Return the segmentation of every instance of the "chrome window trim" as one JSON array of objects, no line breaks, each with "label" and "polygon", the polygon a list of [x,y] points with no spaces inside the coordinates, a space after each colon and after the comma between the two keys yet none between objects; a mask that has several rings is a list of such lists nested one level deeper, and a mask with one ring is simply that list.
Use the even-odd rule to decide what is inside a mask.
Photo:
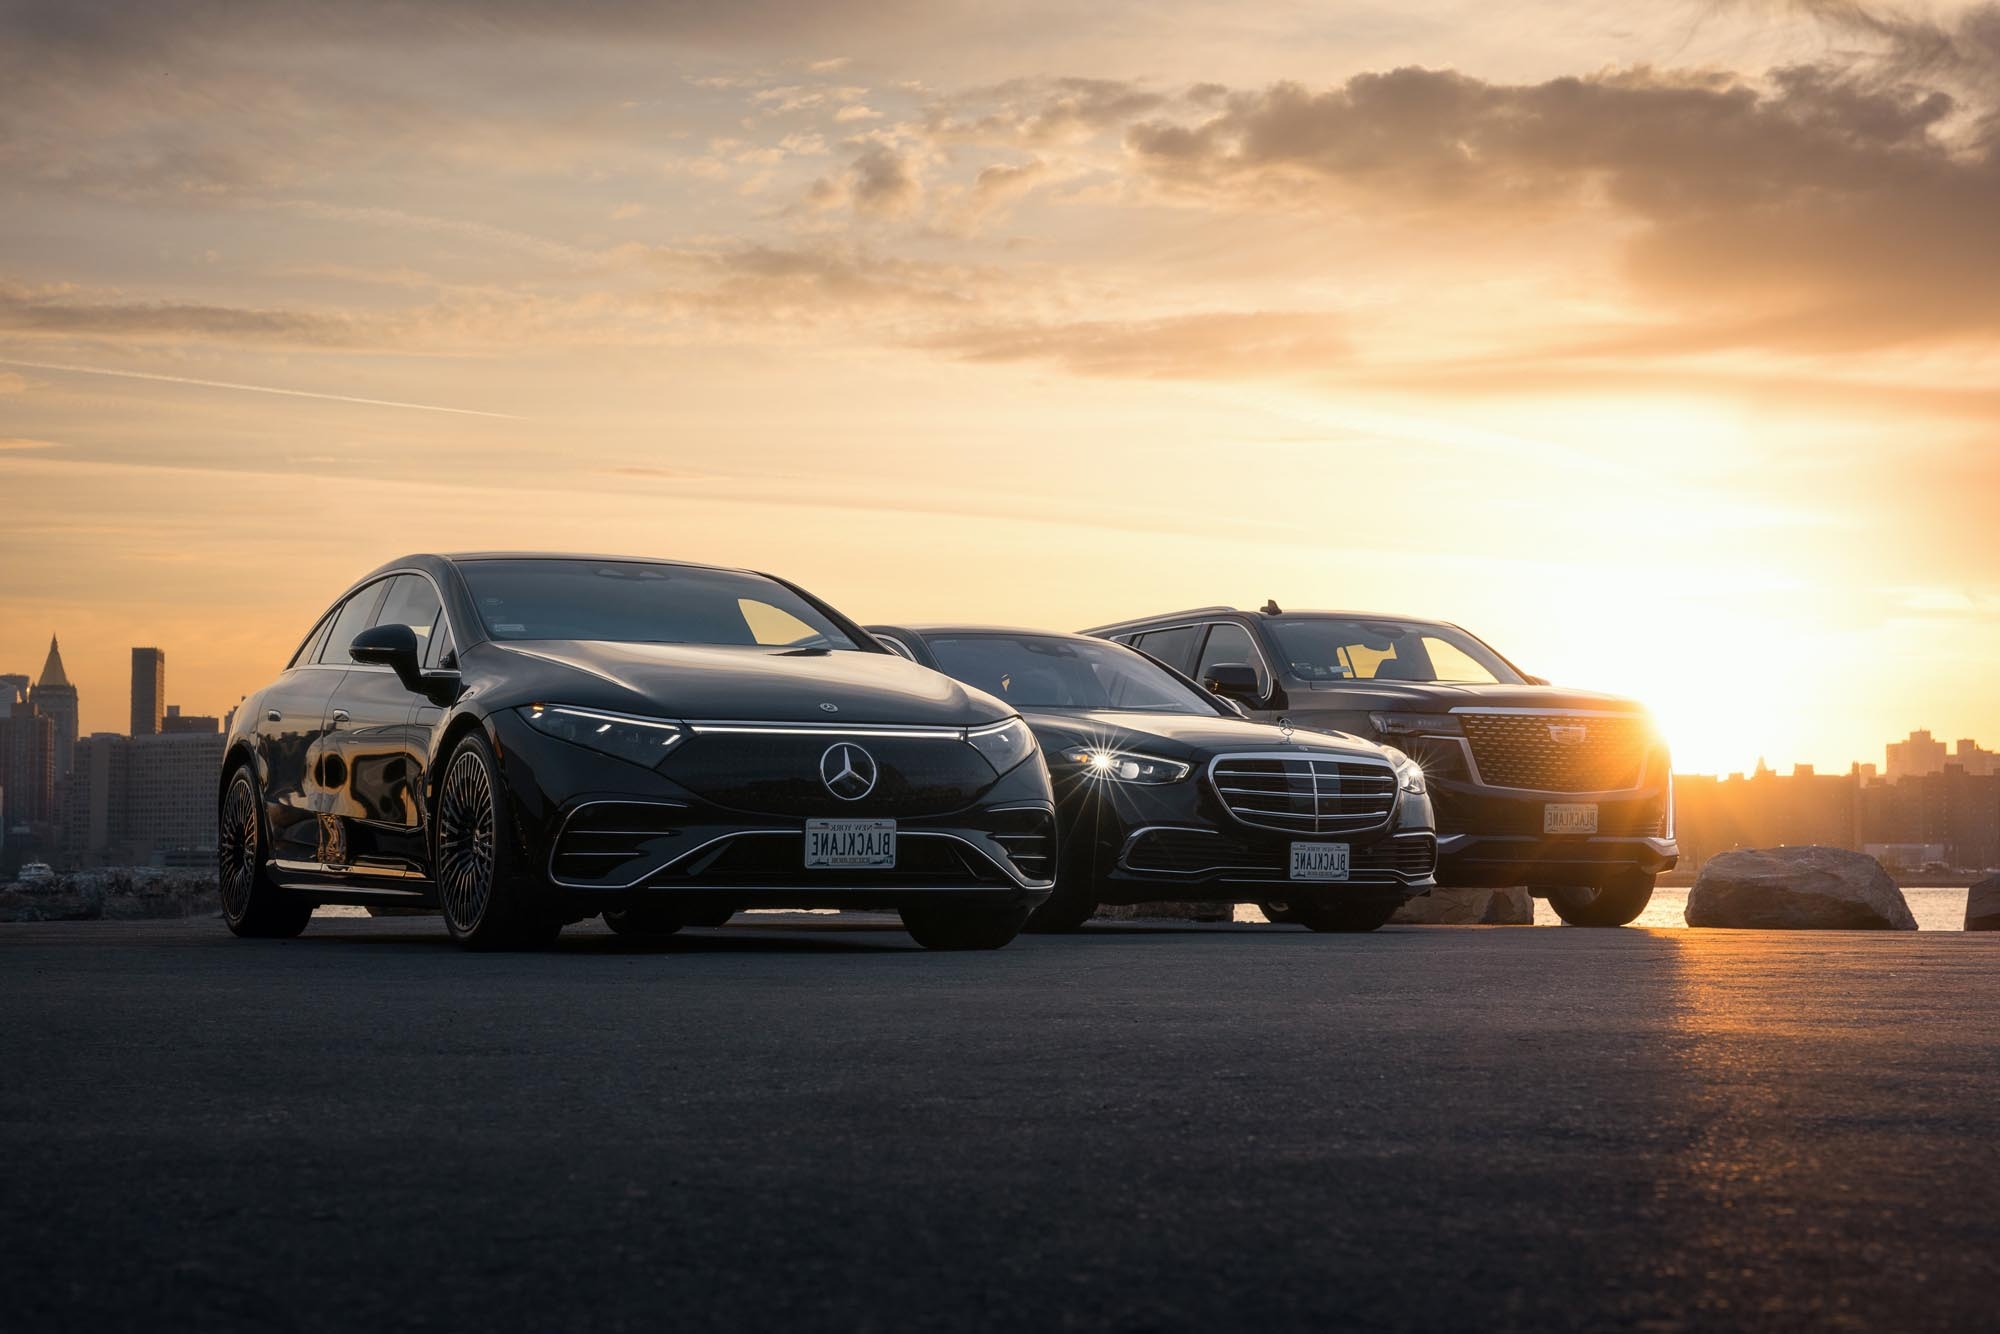
[{"label": "chrome window trim", "polygon": [[[327,607],[293,655],[306,648],[318,631],[348,599],[367,588],[405,574],[419,575],[428,581],[438,597],[440,617],[447,633],[451,634],[454,652],[460,642],[441,585],[428,571],[414,567],[401,567],[383,572],[378,576],[354,587]],[[350,660],[343,662],[306,662],[287,667],[288,671],[311,669],[326,669],[388,673],[393,670],[385,665],[357,663]]]}]

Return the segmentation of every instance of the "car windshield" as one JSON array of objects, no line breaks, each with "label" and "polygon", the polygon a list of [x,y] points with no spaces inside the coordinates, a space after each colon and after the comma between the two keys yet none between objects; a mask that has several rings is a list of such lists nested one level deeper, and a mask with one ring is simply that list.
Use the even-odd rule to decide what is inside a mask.
[{"label": "car windshield", "polygon": [[1023,710],[1083,711],[1100,710],[1158,713],[1213,715],[1218,711],[1202,696],[1138,652],[1110,643],[1038,635],[982,633],[927,636],[927,642],[941,669],[962,682],[988,692]]},{"label": "car windshield", "polygon": [[579,640],[852,650],[857,645],[818,609],[784,585],[754,574],[683,565],[563,559],[467,560],[459,564],[488,634],[496,640]]},{"label": "car windshield", "polygon": [[1487,646],[1455,627],[1432,623],[1326,617],[1271,618],[1265,622],[1293,675],[1312,683],[1369,680],[1433,683],[1520,684],[1523,679]]}]

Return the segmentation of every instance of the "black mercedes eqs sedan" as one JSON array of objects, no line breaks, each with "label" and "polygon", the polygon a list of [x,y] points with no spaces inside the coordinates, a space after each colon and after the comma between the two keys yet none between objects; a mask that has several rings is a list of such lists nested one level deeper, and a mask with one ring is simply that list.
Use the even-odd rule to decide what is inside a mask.
[{"label": "black mercedes eqs sedan", "polygon": [[219,784],[219,867],[226,922],[240,936],[292,936],[303,930],[317,903],[435,906],[455,939],[472,949],[547,945],[566,924],[598,913],[619,934],[650,937],[723,921],[743,907],[894,908],[917,941],[930,948],[999,948],[1050,893],[1057,852],[1052,787],[1033,734],[1010,706],[888,651],[841,614],[796,586],[765,574],[649,559],[534,554],[412,555],[368,574],[322,615],[280,676],[237,710]]},{"label": "black mercedes eqs sedan", "polygon": [[1040,740],[1055,787],[1061,843],[1056,890],[1028,922],[1031,930],[1063,930],[1080,925],[1100,905],[1194,898],[1258,903],[1269,918],[1325,931],[1370,931],[1384,924],[1404,901],[1430,891],[1437,854],[1432,815],[1421,768],[1397,750],[1355,737],[1306,732],[1249,721],[1230,703],[1134,649],[1078,635],[965,626],[870,626],[871,633],[894,650],[1001,699],[1024,718]]}]

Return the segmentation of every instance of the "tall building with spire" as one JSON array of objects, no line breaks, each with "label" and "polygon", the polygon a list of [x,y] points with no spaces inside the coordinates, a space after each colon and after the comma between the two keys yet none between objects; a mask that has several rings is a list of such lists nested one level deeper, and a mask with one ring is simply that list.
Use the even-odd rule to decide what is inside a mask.
[{"label": "tall building with spire", "polygon": [[40,676],[32,689],[30,699],[34,712],[50,719],[54,730],[54,778],[59,781],[69,773],[79,732],[79,711],[77,690],[67,677],[56,638],[52,635],[49,651]]}]

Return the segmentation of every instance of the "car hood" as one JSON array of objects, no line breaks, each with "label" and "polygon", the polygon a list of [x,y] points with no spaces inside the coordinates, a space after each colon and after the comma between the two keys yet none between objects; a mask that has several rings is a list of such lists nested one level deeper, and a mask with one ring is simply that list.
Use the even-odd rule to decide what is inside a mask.
[{"label": "car hood", "polygon": [[988,695],[893,654],[850,651],[803,653],[753,647],[540,640],[490,643],[490,648],[521,661],[507,676],[532,682],[555,695],[584,693],[558,702],[650,712],[677,719],[950,726],[976,725],[1008,717],[1015,711]]},{"label": "car hood", "polygon": [[1371,741],[1341,733],[1297,731],[1289,736],[1279,726],[1217,716],[1101,711],[1074,712],[1024,711],[1023,716],[1042,742],[1045,751],[1060,743],[1138,749],[1164,742],[1177,753],[1198,751],[1211,754],[1251,750],[1297,749],[1326,752],[1346,750],[1379,755],[1384,749]]},{"label": "car hood", "polygon": [[[1444,712],[1463,707],[1597,710],[1643,712],[1643,705],[1632,699],[1598,692],[1561,687],[1536,685],[1423,683],[1365,680],[1361,681],[1313,683],[1307,695],[1294,694],[1293,701],[1299,708],[1376,708],[1415,712]],[[1335,702],[1352,699],[1353,705]]]}]

